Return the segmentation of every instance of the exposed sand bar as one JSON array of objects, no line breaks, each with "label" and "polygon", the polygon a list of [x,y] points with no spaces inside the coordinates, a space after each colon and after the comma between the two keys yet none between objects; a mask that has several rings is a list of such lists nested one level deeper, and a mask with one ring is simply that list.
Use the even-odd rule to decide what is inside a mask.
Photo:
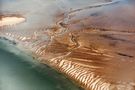
[{"label": "exposed sand bar", "polygon": [[[9,11],[18,11],[22,13],[27,18],[26,22],[18,25],[14,28],[10,28],[1,30],[0,36],[10,39],[15,41],[20,49],[24,48],[28,51],[34,56],[38,58],[39,62],[46,64],[61,72],[87,90],[134,90],[135,88],[135,27],[135,0],[93,0],[95,1],[89,0],[84,1],[82,0],[58,0],[50,5],[43,4],[47,1],[42,0],[34,2],[34,0],[30,1],[26,0],[23,0],[24,2],[18,2],[5,4],[9,7],[7,9],[6,5],[3,9]],[[25,2],[26,6],[21,6],[21,4]],[[15,9],[19,3],[20,8]],[[10,9],[11,6],[15,8]]]},{"label": "exposed sand bar", "polygon": [[11,16],[12,15],[8,16],[0,15],[1,19],[0,17],[0,27],[6,26],[10,26],[18,24],[24,22],[26,19],[20,16],[13,15]]}]

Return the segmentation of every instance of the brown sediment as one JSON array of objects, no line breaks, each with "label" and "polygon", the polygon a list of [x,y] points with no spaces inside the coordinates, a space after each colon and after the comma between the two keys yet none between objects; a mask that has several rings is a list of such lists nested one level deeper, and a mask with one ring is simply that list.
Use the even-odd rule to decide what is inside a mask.
[{"label": "brown sediment", "polygon": [[[135,88],[135,40],[135,14],[134,10],[135,6],[135,3],[127,3],[123,2],[126,0],[120,0],[119,2],[110,4],[106,4],[95,6],[90,6],[93,8],[88,8],[88,7],[68,12],[66,15],[64,13],[60,14],[56,14],[56,20],[58,20],[55,25],[44,29],[46,30],[38,30],[36,34],[35,33],[31,36],[30,36],[29,40],[22,40],[23,36],[17,36],[9,34],[7,35],[18,40],[23,46],[28,48],[32,52],[39,58],[40,58],[42,63],[47,64],[51,66],[67,76],[76,82],[80,85],[87,90],[134,90]],[[45,36],[48,37],[48,40],[44,39]],[[94,12],[90,10],[95,8]],[[119,15],[120,12],[123,15]],[[132,1],[134,0],[130,0],[128,2]]]},{"label": "brown sediment", "polygon": [[[75,40],[70,40],[73,38],[69,35],[71,31],[60,36],[54,38],[50,44],[50,45],[46,47],[45,52],[41,54],[48,60],[49,64],[56,68],[63,73],[64,73],[76,81],[87,89],[90,90],[88,89],[94,88],[91,90],[102,90],[101,88],[105,87],[104,88],[103,90],[111,90],[111,88],[118,88],[118,84],[126,83],[128,84],[132,82],[134,82],[135,78],[134,79],[135,71],[134,73],[135,66],[134,68],[135,62],[134,63],[135,58],[135,54],[134,56],[135,50],[135,44],[133,40],[131,43],[126,41],[126,40],[111,39],[107,37],[102,37],[103,34],[99,32],[93,33],[84,30],[83,32],[73,32],[72,33],[78,36],[75,38]],[[124,87],[130,87],[130,85],[128,86],[125,85]],[[51,58],[46,58],[51,55]],[[43,61],[45,63],[46,61],[47,60]],[[114,44],[116,45],[112,45],[112,43]],[[134,36],[134,33],[133,35],[130,36]],[[88,29],[91,30],[93,29]],[[96,84],[91,84],[94,83]],[[118,89],[113,89],[116,90]]]},{"label": "brown sediment", "polygon": [[[115,7],[109,5],[105,7],[107,8],[111,7],[112,9],[108,10],[103,10],[101,14],[100,12],[84,18],[78,17],[80,18],[76,18],[77,16],[78,15],[72,16],[66,24],[66,28],[68,28],[67,32],[61,35],[57,36],[54,37],[51,42],[46,48],[44,53],[41,54],[48,60],[49,64],[50,65],[74,80],[82,86],[87,90],[134,90],[135,80],[135,76],[134,78],[135,72],[135,66],[134,68],[135,62],[135,41],[134,43],[135,35],[135,13],[133,10],[134,5],[130,7],[130,4],[128,9],[125,7],[119,6],[119,4],[117,4],[113,6]],[[80,13],[81,11],[80,9],[73,12],[75,13],[79,11]],[[119,16],[117,12],[122,13],[122,16]],[[44,63],[47,61],[45,60],[42,62]],[[83,12],[79,14],[83,14]],[[117,8],[115,8],[116,5]],[[134,12],[129,12],[132,11]]]}]

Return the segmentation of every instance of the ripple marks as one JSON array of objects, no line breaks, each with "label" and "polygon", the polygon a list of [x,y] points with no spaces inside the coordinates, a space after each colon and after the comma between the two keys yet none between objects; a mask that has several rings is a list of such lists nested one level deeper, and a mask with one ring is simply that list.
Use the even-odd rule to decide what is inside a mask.
[{"label": "ripple marks", "polygon": [[89,70],[89,69],[79,65],[77,63],[73,63],[73,62],[62,59],[62,57],[58,57],[58,58],[53,59],[52,58],[50,62],[52,66],[56,68],[62,72],[63,72],[67,75],[71,77],[69,78],[75,79],[75,81],[80,83],[82,86],[86,87],[86,90],[92,90],[90,89],[95,90],[110,90],[111,86],[111,84],[106,82],[101,77],[97,75],[95,75],[95,73]]}]

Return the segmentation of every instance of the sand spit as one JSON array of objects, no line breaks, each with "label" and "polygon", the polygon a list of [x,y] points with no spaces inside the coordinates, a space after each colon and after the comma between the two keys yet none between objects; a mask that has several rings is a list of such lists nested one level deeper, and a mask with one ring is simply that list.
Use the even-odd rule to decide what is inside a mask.
[{"label": "sand spit", "polygon": [[[13,40],[18,43],[17,45],[20,49],[24,48],[24,50],[28,51],[39,60],[39,62],[46,64],[59,71],[64,74],[86,90],[134,90],[135,88],[135,40],[135,14],[134,10],[135,6],[135,0],[106,0],[102,1],[101,5],[96,3],[93,5],[88,5],[76,8],[74,4],[72,7],[72,5],[65,0],[62,4],[67,2],[69,6],[64,7],[60,8],[60,2],[58,8],[55,4],[47,9],[53,12],[49,13],[41,12],[39,8],[37,12],[36,11],[26,15],[28,19],[28,21],[21,25],[15,28],[15,31],[8,29],[3,30],[0,32],[0,36]],[[80,1],[79,5],[84,2]],[[51,7],[55,7],[55,10],[51,8]],[[49,19],[45,18],[49,16]],[[34,18],[38,16],[40,18]],[[39,14],[35,14],[40,12]],[[46,23],[48,19],[48,23]]]}]

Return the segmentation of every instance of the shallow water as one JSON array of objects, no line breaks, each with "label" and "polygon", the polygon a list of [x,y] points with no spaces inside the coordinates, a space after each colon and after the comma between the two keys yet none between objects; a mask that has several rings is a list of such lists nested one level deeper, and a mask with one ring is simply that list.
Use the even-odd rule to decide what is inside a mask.
[{"label": "shallow water", "polygon": [[[14,47],[13,47],[9,44],[10,45],[6,45],[1,42],[0,43],[0,90],[80,90],[79,88],[63,76],[58,73],[49,67],[44,65],[39,65],[38,62],[31,62],[32,58],[22,53],[22,55],[20,55],[21,53],[21,51],[18,51],[15,53]],[[27,56],[28,57],[23,57],[23,56]],[[30,60],[27,60],[28,59]]]}]

